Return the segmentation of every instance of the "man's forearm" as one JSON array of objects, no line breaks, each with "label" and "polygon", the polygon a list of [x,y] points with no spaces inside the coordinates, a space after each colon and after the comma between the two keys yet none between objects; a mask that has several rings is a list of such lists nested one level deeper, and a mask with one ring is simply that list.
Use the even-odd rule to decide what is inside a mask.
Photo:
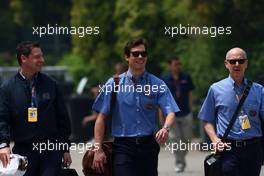
[{"label": "man's forearm", "polygon": [[105,125],[105,120],[104,122],[105,117],[104,114],[100,113],[99,113],[96,119],[95,127],[94,129],[95,139],[95,143],[99,144],[100,149],[101,147],[101,145],[103,141],[104,137]]},{"label": "man's forearm", "polygon": [[175,118],[175,114],[176,113],[172,112],[168,114],[165,121],[164,126],[167,127],[171,128],[173,125]]},{"label": "man's forearm", "polygon": [[217,143],[219,139],[215,131],[215,128],[213,124],[209,122],[204,121],[203,123],[204,123],[203,125],[206,132],[210,139],[213,143]]}]

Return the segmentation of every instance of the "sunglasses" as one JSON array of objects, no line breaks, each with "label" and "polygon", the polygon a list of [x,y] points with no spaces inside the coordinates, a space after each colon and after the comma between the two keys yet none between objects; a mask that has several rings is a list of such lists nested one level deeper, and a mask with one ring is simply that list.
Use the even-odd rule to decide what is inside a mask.
[{"label": "sunglasses", "polygon": [[244,64],[246,60],[247,59],[233,59],[231,60],[227,60],[231,65],[235,65],[238,61],[239,64]]},{"label": "sunglasses", "polygon": [[139,57],[139,55],[142,57],[146,57],[147,56],[147,52],[145,51],[133,51],[135,52],[130,52],[133,57]]}]

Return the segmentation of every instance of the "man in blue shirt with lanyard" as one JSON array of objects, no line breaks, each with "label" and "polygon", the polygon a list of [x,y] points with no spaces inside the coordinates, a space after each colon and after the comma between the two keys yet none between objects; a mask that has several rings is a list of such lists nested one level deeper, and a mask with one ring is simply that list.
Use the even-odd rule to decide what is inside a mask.
[{"label": "man in blue shirt with lanyard", "polygon": [[[112,134],[114,138],[113,155],[113,176],[119,176],[123,175],[130,176],[157,176],[158,158],[160,147],[158,143],[163,143],[167,140],[170,127],[172,126],[175,116],[175,112],[180,111],[174,99],[165,83],[150,73],[146,72],[145,67],[147,60],[147,48],[145,40],[140,38],[128,42],[124,49],[125,59],[127,60],[129,67],[128,71],[120,75],[119,88],[115,105],[112,112]],[[95,142],[99,144],[99,150],[95,151],[93,167],[103,173],[103,163],[105,163],[105,154],[101,148],[101,144],[104,136],[105,124],[104,120],[110,112],[111,92],[104,91],[101,91],[94,104],[93,110],[99,113],[95,125]],[[166,120],[163,128],[158,129],[158,107],[162,110],[163,114],[166,115]],[[105,87],[114,87],[114,82],[112,78],[107,81]]]},{"label": "man in blue shirt with lanyard", "polygon": [[[225,176],[257,176],[260,174],[262,158],[261,139],[262,134],[260,118],[263,118],[264,112],[264,91],[262,86],[256,83],[253,84],[247,97],[228,136],[227,141],[220,141],[229,123],[247,84],[247,81],[245,77],[245,72],[248,65],[248,60],[245,51],[240,48],[233,48],[227,52],[225,61],[224,62],[226,67],[229,71],[229,77],[211,85],[206,98],[199,113],[199,117],[204,123],[204,128],[209,137],[214,145],[215,149],[219,152],[222,152],[220,157],[222,165],[222,171]],[[227,147],[232,150],[223,150],[223,146]]]}]

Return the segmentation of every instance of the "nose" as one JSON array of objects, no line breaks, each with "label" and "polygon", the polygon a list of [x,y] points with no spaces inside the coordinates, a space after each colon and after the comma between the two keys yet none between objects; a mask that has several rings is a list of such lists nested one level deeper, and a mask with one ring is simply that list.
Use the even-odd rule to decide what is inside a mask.
[{"label": "nose", "polygon": [[239,62],[237,60],[235,64],[237,67],[239,64]]},{"label": "nose", "polygon": [[136,58],[142,58],[142,56],[140,52]]}]

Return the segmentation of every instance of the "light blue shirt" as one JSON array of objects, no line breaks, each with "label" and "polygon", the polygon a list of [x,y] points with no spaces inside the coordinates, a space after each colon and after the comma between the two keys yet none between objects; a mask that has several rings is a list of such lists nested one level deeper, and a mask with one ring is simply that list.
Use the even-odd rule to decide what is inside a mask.
[{"label": "light blue shirt", "polygon": [[[168,113],[173,112],[178,112],[179,109],[171,93],[165,83],[150,73],[144,72],[142,76],[136,81],[132,76],[131,72],[129,70],[125,73],[119,75],[120,79],[119,84],[119,90],[117,94],[117,98],[115,106],[113,109],[112,122],[112,135],[115,137],[129,137],[144,136],[151,135],[157,132],[158,128],[158,108],[159,106],[166,117]],[[106,117],[110,112],[111,93],[111,89],[114,83],[113,78],[110,78],[105,85],[105,86],[100,92],[94,103],[93,108],[94,111],[103,113]]]},{"label": "light blue shirt", "polygon": [[[242,95],[247,83],[246,78],[241,86],[236,85],[233,79],[229,75],[229,77],[225,79],[213,84],[209,89],[207,96],[202,106],[198,116],[201,120],[209,122],[216,124],[217,136],[222,137],[237,107],[238,103],[238,99],[237,97]],[[264,116],[264,90],[262,86],[256,83],[253,83],[249,93],[228,136],[228,138],[236,140],[241,139],[249,139],[262,136],[260,117],[263,118]],[[247,129],[242,129],[241,123],[238,116],[247,115],[251,124],[251,128]]]}]

